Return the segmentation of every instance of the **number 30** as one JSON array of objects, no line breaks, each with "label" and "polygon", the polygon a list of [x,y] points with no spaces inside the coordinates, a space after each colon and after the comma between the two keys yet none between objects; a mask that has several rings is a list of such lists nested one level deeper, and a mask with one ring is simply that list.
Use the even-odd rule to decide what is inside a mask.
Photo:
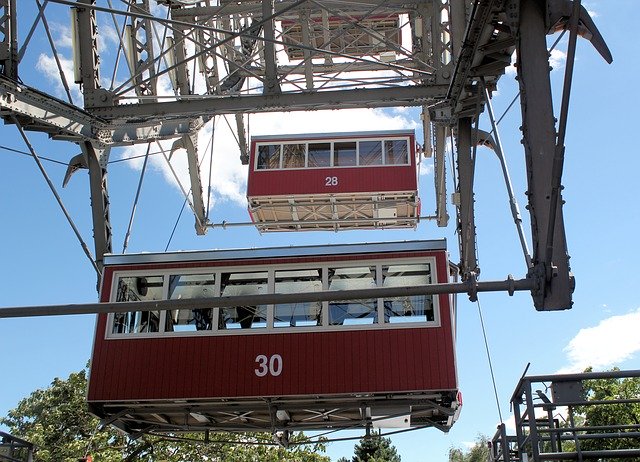
[{"label": "number 30", "polygon": [[255,362],[258,363],[258,367],[254,371],[257,377],[263,377],[268,374],[272,376],[278,376],[281,374],[283,365],[282,357],[278,354],[273,355],[270,357],[261,354],[256,357]]}]

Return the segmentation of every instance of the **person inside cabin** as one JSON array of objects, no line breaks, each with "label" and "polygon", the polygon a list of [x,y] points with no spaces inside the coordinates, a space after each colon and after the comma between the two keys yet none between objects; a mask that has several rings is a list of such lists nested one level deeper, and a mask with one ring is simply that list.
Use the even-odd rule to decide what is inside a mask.
[{"label": "person inside cabin", "polygon": [[192,312],[193,317],[192,319],[198,331],[203,330],[211,330],[212,322],[212,310],[207,308],[203,309],[193,309]]}]

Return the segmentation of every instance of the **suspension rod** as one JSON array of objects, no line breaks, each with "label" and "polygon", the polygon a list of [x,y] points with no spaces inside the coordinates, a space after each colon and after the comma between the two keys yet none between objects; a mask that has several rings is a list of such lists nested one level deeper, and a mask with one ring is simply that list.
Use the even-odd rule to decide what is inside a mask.
[{"label": "suspension rod", "polygon": [[217,307],[249,306],[306,302],[346,300],[444,294],[467,293],[471,296],[479,292],[487,292],[506,291],[511,295],[516,291],[533,290],[537,283],[531,278],[515,280],[510,275],[506,280],[478,282],[472,279],[459,283],[445,283],[404,287],[384,287],[335,291],[325,291],[287,294],[276,294],[229,296],[201,299],[186,299],[151,301],[94,303],[0,308],[0,318],[110,313],[133,311],[179,310],[207,309]]}]

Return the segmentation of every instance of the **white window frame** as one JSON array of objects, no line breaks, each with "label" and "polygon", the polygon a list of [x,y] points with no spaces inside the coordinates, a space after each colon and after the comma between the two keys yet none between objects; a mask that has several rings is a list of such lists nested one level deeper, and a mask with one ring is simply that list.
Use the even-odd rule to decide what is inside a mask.
[{"label": "white window frame", "polygon": [[[231,272],[267,272],[267,293],[273,294],[275,289],[275,270],[314,269],[322,269],[322,291],[329,291],[328,268],[342,268],[372,266],[376,266],[376,287],[382,287],[382,265],[401,264],[429,263],[431,270],[432,283],[437,284],[437,269],[435,257],[409,257],[390,260],[381,259],[341,260],[320,262],[290,263],[276,266],[270,263],[242,266],[204,266],[196,268],[176,268],[153,270],[114,270],[112,277],[112,284],[110,292],[110,301],[115,302],[118,282],[121,277],[150,276],[163,276],[163,300],[168,300],[169,276],[176,275],[214,274],[215,282],[214,297],[220,297],[221,274]],[[383,298],[377,298],[377,324],[329,326],[329,301],[322,302],[322,325],[306,327],[274,327],[274,304],[267,304],[267,328],[233,329],[218,329],[220,308],[214,307],[212,313],[212,329],[199,331],[183,331],[165,332],[167,310],[160,310],[159,332],[131,333],[113,333],[114,313],[109,313],[106,325],[105,339],[175,337],[225,335],[254,335],[315,332],[416,328],[441,328],[440,295],[432,295],[434,314],[434,321],[398,323],[384,323],[384,313]]]}]

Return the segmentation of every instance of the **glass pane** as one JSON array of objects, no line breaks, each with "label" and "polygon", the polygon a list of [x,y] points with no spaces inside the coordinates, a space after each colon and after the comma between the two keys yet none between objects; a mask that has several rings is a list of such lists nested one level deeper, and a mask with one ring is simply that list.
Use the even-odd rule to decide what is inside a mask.
[{"label": "glass pane", "polygon": [[[169,279],[169,299],[197,299],[215,297],[215,274],[199,274],[197,275],[172,275]],[[169,332],[174,331],[189,331],[212,330],[212,309],[192,309],[172,310],[167,312],[165,326],[165,331]]]},{"label": "glass pane", "polygon": [[[119,278],[116,298],[116,302],[145,301],[161,300],[163,293],[163,276],[134,276]],[[112,333],[133,333],[158,332],[160,315],[160,311],[134,311],[130,312],[115,313],[113,319]]]},{"label": "glass pane", "polygon": [[408,144],[406,140],[385,140],[385,163],[388,165],[403,165],[409,164],[409,157]]},{"label": "glass pane", "polygon": [[308,148],[308,167],[330,167],[331,143],[309,143]]},{"label": "glass pane", "polygon": [[360,160],[359,165],[380,165],[383,163],[382,158],[382,145],[381,141],[359,141],[359,152]]},{"label": "glass pane", "polygon": [[[318,326],[322,324],[322,302],[301,302],[299,303],[279,304],[274,306],[274,327],[280,327]],[[275,293],[297,293],[316,292],[322,290],[322,269],[312,269],[308,270],[299,270],[275,271]]]},{"label": "glass pane", "polygon": [[283,144],[283,168],[304,168],[305,166],[306,144]]},{"label": "glass pane", "polygon": [[356,166],[356,142],[335,142],[334,145],[334,166]]},{"label": "glass pane", "polygon": [[[264,272],[247,272],[223,273],[221,276],[221,296],[234,296],[259,295],[267,293],[267,284],[268,274],[265,270]],[[243,305],[245,306],[227,307],[220,308],[219,329],[231,329],[266,328],[267,311],[266,305]]]},{"label": "glass pane", "polygon": [[258,152],[257,169],[275,169],[280,168],[280,145],[258,145]]},{"label": "glass pane", "polygon": [[[384,316],[385,322],[395,323],[422,322],[434,321],[435,317],[433,303],[433,296],[429,295],[412,296],[391,298],[385,299],[383,303],[384,309]],[[426,285],[432,283],[431,272],[431,265],[428,263],[418,264],[393,265],[383,266],[383,287],[401,287]]]},{"label": "glass pane", "polygon": [[[370,324],[377,323],[377,299],[366,299],[339,301],[333,301],[329,302],[329,325],[339,325]],[[355,267],[351,268],[339,268],[329,269],[329,290],[341,290],[364,289],[376,287],[375,267]]]}]

